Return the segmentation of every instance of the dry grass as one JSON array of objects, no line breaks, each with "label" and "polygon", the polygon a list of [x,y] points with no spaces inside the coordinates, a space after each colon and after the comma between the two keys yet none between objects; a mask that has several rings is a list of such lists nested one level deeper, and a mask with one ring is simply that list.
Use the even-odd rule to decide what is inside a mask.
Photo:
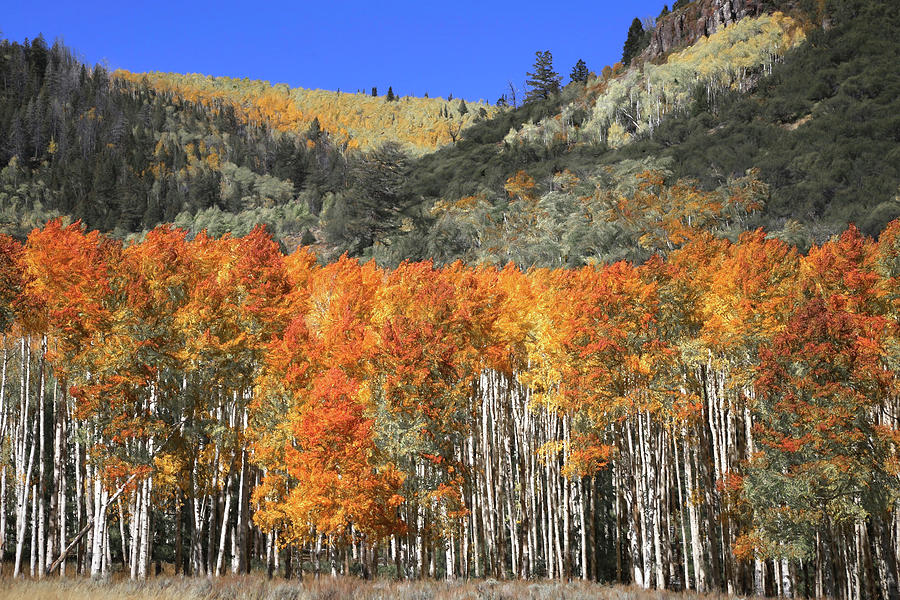
[{"label": "dry grass", "polygon": [[308,578],[302,582],[270,581],[254,576],[242,577],[225,577],[217,579],[162,577],[143,583],[124,581],[100,582],[82,578],[70,578],[65,580],[49,579],[42,581],[0,579],[0,599],[45,600],[357,600],[633,600],[701,599],[712,600],[725,596],[685,594],[646,591],[620,586],[608,586],[578,582],[520,581],[499,581],[488,580],[461,582],[424,581],[420,582],[396,582],[383,580],[368,582],[354,578]]}]

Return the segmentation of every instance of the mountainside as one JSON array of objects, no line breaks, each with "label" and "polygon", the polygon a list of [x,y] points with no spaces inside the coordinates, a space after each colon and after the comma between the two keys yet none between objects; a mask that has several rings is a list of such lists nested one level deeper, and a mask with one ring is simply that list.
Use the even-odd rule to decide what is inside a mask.
[{"label": "mountainside", "polygon": [[464,100],[456,99],[375,96],[364,93],[347,93],[318,90],[292,89],[283,84],[271,85],[267,82],[242,79],[161,73],[131,73],[119,70],[112,76],[136,83],[145,83],[159,93],[169,94],[206,106],[232,106],[238,118],[249,123],[264,124],[279,131],[294,132],[306,130],[314,119],[339,142],[352,149],[370,150],[387,141],[399,142],[412,153],[419,154],[455,141],[461,130],[473,123],[498,114],[498,108],[482,102],[467,104]]},{"label": "mountainside", "polygon": [[[100,66],[90,69],[76,60],[71,51],[58,43],[49,49],[41,37],[23,45],[4,41],[0,47],[0,70],[4,74],[0,97],[0,165],[0,212],[3,230],[21,236],[50,216],[64,215],[83,220],[87,226],[123,235],[148,229],[163,221],[189,224],[196,215],[212,210],[243,216],[237,232],[264,218],[284,225],[286,234],[296,234],[321,204],[319,189],[338,187],[344,179],[345,162],[342,148],[325,132],[312,129],[296,132],[281,132],[262,126],[250,126],[238,119],[232,106],[204,107],[172,95],[161,94],[146,85],[112,77]],[[266,212],[279,213],[270,220]]]},{"label": "mountainside", "polygon": [[[725,189],[755,168],[753,177],[768,186],[760,209],[732,224],[727,235],[761,225],[802,246],[824,239],[853,221],[872,235],[900,213],[897,117],[900,112],[897,38],[900,34],[897,4],[882,0],[834,0],[826,3],[699,0],[678,3],[635,43],[642,48],[628,66],[617,64],[583,83],[573,81],[558,94],[511,110],[457,100],[380,96],[294,89],[265,82],[197,75],[112,73],[82,65],[59,43],[49,49],[40,37],[27,44],[3,42],[0,68],[4,75],[0,99],[0,214],[4,230],[20,236],[53,215],[64,215],[120,236],[139,234],[162,222],[173,222],[192,231],[247,233],[256,224],[265,224],[289,247],[312,243],[326,261],[346,252],[394,265],[405,259],[466,260],[551,266],[647,256],[648,249],[636,246],[632,224],[616,220],[608,210],[610,197],[632,193],[642,170],[658,171],[668,187],[687,177],[705,192]],[[523,211],[509,181],[529,177],[534,206]]]},{"label": "mountainside", "polygon": [[[438,256],[449,261],[458,256],[503,261],[508,258],[486,256],[482,239],[493,224],[510,222],[510,198],[503,186],[521,170],[533,179],[546,232],[529,227],[531,249],[537,239],[557,248],[541,260],[511,254],[522,265],[580,264],[591,256],[600,261],[636,254],[621,243],[621,224],[595,219],[604,209],[591,199],[633,188],[632,175],[648,168],[663,172],[669,184],[687,177],[706,190],[716,189],[756,168],[755,176],[769,187],[763,208],[740,223],[738,229],[762,226],[801,246],[823,241],[851,222],[873,235],[899,214],[900,172],[898,122],[900,118],[900,45],[900,7],[893,2],[844,0],[828,3],[827,28],[817,25],[806,29],[806,41],[792,18],[777,13],[740,21],[691,47],[669,55],[666,62],[637,64],[626,70],[620,65],[584,85],[571,84],[557,97],[471,127],[461,142],[420,159],[413,170],[412,188],[435,200],[426,206],[420,240],[408,246],[429,248],[419,257],[430,256],[433,249],[453,249]],[[468,232],[446,231],[444,215],[429,214],[434,201],[451,202],[471,196],[480,198],[481,216],[467,214]],[[555,230],[573,231],[572,217],[596,238],[586,249],[565,242]],[[561,195],[553,177],[567,170],[577,175],[580,187]]]},{"label": "mountainside", "polygon": [[162,222],[174,222],[193,231],[248,233],[256,224],[265,224],[290,246],[316,241],[310,230],[319,228],[318,215],[335,193],[354,193],[353,159],[383,144],[394,144],[405,153],[418,154],[454,140],[466,126],[498,113],[494,106],[457,100],[374,97],[366,95],[300,90],[243,80],[157,74],[137,75],[87,67],[76,60],[72,51],[58,43],[49,48],[41,37],[22,44],[4,41],[0,45],[0,203],[0,230],[20,236],[56,215],[83,220],[87,226],[123,236],[148,230]]},{"label": "mountainside", "polygon": [[734,24],[746,17],[759,15],[767,8],[771,9],[772,3],[761,0],[697,0],[692,2],[675,3],[684,5],[657,19],[654,29],[650,32],[647,46],[639,56],[639,61],[650,61],[663,57],[671,51],[695,44],[705,36],[709,36],[724,28]]}]

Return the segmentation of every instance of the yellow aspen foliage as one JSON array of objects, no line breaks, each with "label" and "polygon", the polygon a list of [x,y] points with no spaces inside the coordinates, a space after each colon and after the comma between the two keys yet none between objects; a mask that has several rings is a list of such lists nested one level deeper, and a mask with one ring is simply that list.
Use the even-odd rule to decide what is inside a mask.
[{"label": "yellow aspen foliage", "polygon": [[168,94],[211,108],[231,106],[240,120],[250,124],[264,124],[280,131],[303,132],[316,117],[323,128],[337,138],[337,142],[349,148],[371,149],[387,141],[398,141],[408,150],[418,153],[431,151],[456,139],[460,131],[482,118],[490,118],[499,112],[499,108],[483,102],[467,102],[468,110],[462,115],[458,107],[449,105],[442,98],[421,98],[405,97],[399,102],[387,102],[383,97],[318,90],[292,89],[282,84],[272,86],[269,82],[206,76],[196,74],[138,73],[116,70],[113,77],[138,85],[145,81],[159,93]]}]

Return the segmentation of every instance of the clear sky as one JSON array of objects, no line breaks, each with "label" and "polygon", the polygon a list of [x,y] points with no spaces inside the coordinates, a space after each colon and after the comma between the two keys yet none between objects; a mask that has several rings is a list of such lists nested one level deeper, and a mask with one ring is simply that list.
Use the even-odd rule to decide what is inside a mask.
[{"label": "clear sky", "polygon": [[194,0],[146,2],[142,0],[122,0],[118,2],[6,0],[0,21],[1,36],[19,42],[42,33],[50,44],[59,37],[87,63],[105,62],[110,67],[140,72],[151,70],[245,77],[302,87],[356,92],[376,86],[383,95],[390,84],[398,95],[452,96],[493,102],[504,92],[509,79],[520,89],[538,50],[550,50],[565,84],[574,63],[582,57],[593,72],[620,59],[629,24],[636,17],[658,16],[664,1],[648,0],[613,2],[604,0],[561,2],[547,1],[395,1],[307,0],[206,3]]}]

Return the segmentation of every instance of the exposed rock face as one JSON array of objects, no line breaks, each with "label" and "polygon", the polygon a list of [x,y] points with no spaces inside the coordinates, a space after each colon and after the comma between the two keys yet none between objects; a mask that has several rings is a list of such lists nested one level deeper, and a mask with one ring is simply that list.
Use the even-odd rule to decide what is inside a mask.
[{"label": "exposed rock face", "polygon": [[762,10],[763,0],[698,0],[660,19],[652,33],[649,45],[640,56],[641,61],[650,61],[667,53],[674,49],[691,45],[704,36],[711,35],[721,28],[732,24],[747,16],[757,16]]}]

